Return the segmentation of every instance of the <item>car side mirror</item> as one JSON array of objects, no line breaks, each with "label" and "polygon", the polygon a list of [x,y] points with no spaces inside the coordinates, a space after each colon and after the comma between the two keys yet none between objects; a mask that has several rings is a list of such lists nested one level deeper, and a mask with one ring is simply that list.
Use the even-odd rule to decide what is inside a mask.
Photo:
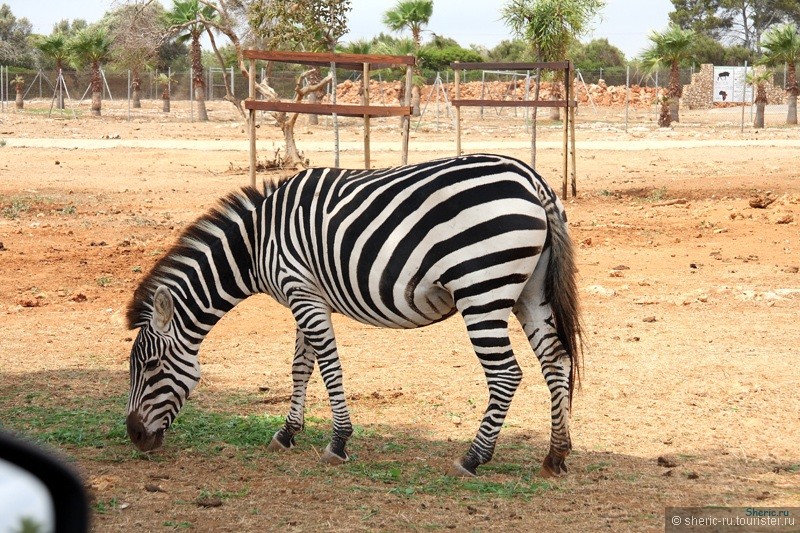
[{"label": "car side mirror", "polygon": [[61,459],[52,453],[0,429],[0,531],[24,531],[38,527],[37,531],[72,532],[83,533],[88,531],[88,506],[86,493],[82,482],[75,472]]}]

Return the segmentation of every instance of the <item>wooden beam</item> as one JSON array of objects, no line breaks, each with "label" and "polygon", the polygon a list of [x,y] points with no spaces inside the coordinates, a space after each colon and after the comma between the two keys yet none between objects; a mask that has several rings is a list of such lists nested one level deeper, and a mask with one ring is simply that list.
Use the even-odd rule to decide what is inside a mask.
[{"label": "wooden beam", "polygon": [[348,54],[280,51],[270,50],[243,50],[243,58],[248,59],[322,66],[328,66],[334,61],[337,67],[352,70],[361,70],[364,63],[369,63],[373,69],[387,68],[395,66],[416,65],[416,60],[414,56],[397,56],[374,54]]},{"label": "wooden beam", "polygon": [[483,100],[477,99],[471,100],[463,99],[453,99],[450,104],[457,108],[461,106],[468,107],[478,107],[482,106],[491,107],[562,107],[577,107],[577,101],[555,100],[541,100],[537,101],[515,100],[506,101],[496,100]]},{"label": "wooden beam", "polygon": [[290,112],[330,115],[334,114],[353,117],[368,115],[376,117],[407,116],[411,115],[411,106],[373,106],[334,104],[319,104],[276,101],[256,100],[247,99],[244,103],[246,109],[267,111]]}]

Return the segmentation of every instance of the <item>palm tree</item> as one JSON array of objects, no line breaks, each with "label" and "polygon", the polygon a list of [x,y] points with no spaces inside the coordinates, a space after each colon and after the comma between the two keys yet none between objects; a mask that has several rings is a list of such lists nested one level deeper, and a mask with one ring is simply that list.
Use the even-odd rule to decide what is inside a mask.
[{"label": "palm tree", "polygon": [[[538,62],[563,61],[567,56],[569,45],[586,32],[591,21],[605,5],[605,0],[510,0],[501,10],[501,17],[517,36],[530,43]],[[561,99],[560,88],[561,72],[556,74],[556,82],[551,97],[554,101]],[[560,108],[553,107],[551,116],[555,119],[559,118]]]},{"label": "palm tree", "polygon": [[75,34],[67,43],[67,48],[70,52],[70,56],[76,68],[80,68],[87,64],[91,66],[91,84],[92,98],[91,111],[93,116],[100,116],[102,103],[103,83],[101,72],[101,64],[110,58],[111,48],[111,42],[104,29],[96,27],[90,27]]},{"label": "palm tree", "polygon": [[15,86],[16,96],[15,103],[16,109],[22,110],[24,106],[23,92],[24,94],[24,79],[21,75],[17,75],[13,82]]},{"label": "palm tree", "polygon": [[[415,55],[419,50],[421,43],[421,34],[423,27],[428,24],[433,12],[433,0],[399,0],[395,7],[385,12],[383,22],[391,31],[400,32],[406,29],[411,31]],[[420,116],[420,109],[421,94],[419,85],[412,80],[412,89],[411,100],[413,116]]]},{"label": "palm tree", "polygon": [[[650,34],[649,39],[652,45],[642,53],[643,66],[652,72],[659,70],[665,66],[669,66],[670,70],[669,83],[666,98],[662,100],[662,112],[659,119],[659,127],[669,127],[672,121],[679,122],[679,100],[682,95],[682,85],[680,79],[680,66],[682,62],[688,61],[693,58],[693,46],[696,36],[695,32],[691,30],[685,30],[672,23],[666,31],[660,33],[655,31]],[[663,112],[666,105],[669,109],[669,116]]]},{"label": "palm tree", "polygon": [[162,112],[169,113],[171,109],[170,85],[174,83],[174,79],[169,75],[164,73],[160,73],[156,78],[156,82],[162,87]]},{"label": "palm tree", "polygon": [[786,89],[788,97],[788,105],[787,124],[793,125],[798,123],[797,116],[797,98],[799,93],[797,77],[797,64],[800,60],[800,36],[796,25],[791,23],[774,28],[765,35],[761,42],[761,46],[764,53],[763,63],[770,66],[785,64],[787,69]]},{"label": "palm tree", "polygon": [[170,30],[177,33],[176,41],[180,43],[190,42],[190,48],[193,76],[192,82],[194,90],[194,96],[198,106],[198,120],[207,122],[208,118],[205,102],[205,86],[200,37],[206,29],[205,20],[211,20],[216,18],[216,10],[208,5],[202,4],[197,0],[173,0],[173,10],[166,13],[165,18]]},{"label": "palm tree", "polygon": [[427,25],[432,15],[433,7],[433,0],[400,0],[393,9],[388,10],[384,14],[383,22],[391,31],[400,32],[406,29],[411,31],[413,40],[417,50],[421,45],[421,34],[423,27]]},{"label": "palm tree", "polygon": [[57,83],[56,87],[58,100],[57,105],[57,109],[64,109],[64,100],[62,91],[60,90],[61,77],[64,64],[69,58],[69,51],[67,47],[67,37],[62,33],[58,32],[48,36],[44,37],[36,43],[36,48],[40,50],[46,57],[55,61]]},{"label": "palm tree", "polygon": [[773,80],[773,72],[769,70],[762,70],[760,71],[748,72],[746,78],[747,83],[755,87],[756,92],[754,101],[756,105],[756,113],[754,121],[754,128],[765,128],[765,107],[768,102],[766,88],[766,84]]}]

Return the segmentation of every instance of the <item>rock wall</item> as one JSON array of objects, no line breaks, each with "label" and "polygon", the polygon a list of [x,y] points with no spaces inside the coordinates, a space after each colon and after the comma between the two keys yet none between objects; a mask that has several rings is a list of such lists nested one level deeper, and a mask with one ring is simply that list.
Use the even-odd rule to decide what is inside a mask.
[{"label": "rock wall", "polygon": [[[713,100],[714,64],[702,64],[700,70],[692,75],[692,80],[690,85],[684,86],[681,101],[681,105],[690,109],[707,109],[715,107],[737,106],[742,104],[737,103],[715,104]],[[768,103],[773,104],[783,104],[786,100],[786,94],[783,88],[774,86],[771,82],[767,86],[767,91]],[[766,67],[760,66],[755,67],[756,73],[762,70]]]}]

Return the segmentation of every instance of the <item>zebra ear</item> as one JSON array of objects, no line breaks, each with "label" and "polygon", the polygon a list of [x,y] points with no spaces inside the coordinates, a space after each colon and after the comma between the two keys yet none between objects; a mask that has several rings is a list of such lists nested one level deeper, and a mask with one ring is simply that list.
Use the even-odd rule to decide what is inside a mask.
[{"label": "zebra ear", "polygon": [[173,298],[169,290],[166,286],[162,285],[156,289],[153,299],[153,313],[152,324],[155,329],[162,333],[166,331],[174,313],[174,307]]}]

